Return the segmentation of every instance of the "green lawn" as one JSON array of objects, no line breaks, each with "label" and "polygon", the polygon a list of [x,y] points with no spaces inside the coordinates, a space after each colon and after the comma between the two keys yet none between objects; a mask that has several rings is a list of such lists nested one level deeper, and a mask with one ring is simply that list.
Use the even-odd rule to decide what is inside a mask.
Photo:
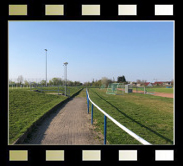
[{"label": "green lawn", "polygon": [[[106,94],[106,90],[94,89],[90,89],[89,92],[90,97],[94,103],[95,103],[106,112],[115,119],[123,125],[134,132],[141,137],[152,144],[173,144],[173,99],[149,95],[139,94],[134,93],[121,95],[114,95]],[[108,119],[107,122],[107,140],[109,144],[141,144],[132,137],[125,132]],[[98,130],[103,133],[104,121],[104,115],[98,110],[94,107],[94,118],[96,122],[95,124]],[[91,111],[91,103],[90,105],[90,113]]]},{"label": "green lawn", "polygon": [[173,88],[151,88],[154,89],[155,92],[170,93],[173,93]]},{"label": "green lawn", "polygon": [[[32,91],[23,89],[9,89],[9,143],[11,144],[23,134],[32,124],[48,111],[56,105],[67,98],[68,97],[66,97],[62,95],[55,95],[37,92]],[[81,89],[76,88],[74,89],[76,90],[72,89],[72,94],[76,93],[76,92]]]},{"label": "green lawn", "polygon": [[[60,87],[56,86],[50,87],[52,86],[48,87],[44,87],[30,88],[30,90],[36,90],[43,91],[45,93],[59,93],[57,92],[61,93],[64,93],[65,95],[65,87],[63,86],[58,86]],[[80,86],[76,87],[67,86],[67,95],[70,96],[68,95],[72,96],[75,92],[77,89],[81,89],[81,87]]]},{"label": "green lawn", "polygon": [[[152,93],[156,92],[167,93],[173,93],[173,88],[159,87],[160,88],[156,87],[145,87],[145,90],[148,92],[152,92]],[[144,87],[136,87],[138,88],[134,87],[133,86],[133,90],[144,91]]]}]

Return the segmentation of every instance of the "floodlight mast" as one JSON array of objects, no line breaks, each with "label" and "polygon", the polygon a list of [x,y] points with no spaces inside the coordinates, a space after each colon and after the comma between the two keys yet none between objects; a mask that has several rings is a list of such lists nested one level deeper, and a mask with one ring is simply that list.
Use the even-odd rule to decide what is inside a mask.
[{"label": "floodlight mast", "polygon": [[64,63],[65,69],[65,75],[64,73],[65,77],[65,97],[67,94],[67,68],[68,62],[66,62]]},{"label": "floodlight mast", "polygon": [[47,49],[45,49],[46,53],[46,88],[47,86]]}]

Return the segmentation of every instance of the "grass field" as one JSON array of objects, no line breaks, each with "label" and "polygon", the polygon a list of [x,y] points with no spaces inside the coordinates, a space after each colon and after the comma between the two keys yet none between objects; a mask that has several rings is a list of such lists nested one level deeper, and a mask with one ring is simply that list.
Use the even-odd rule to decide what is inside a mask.
[{"label": "grass field", "polygon": [[[64,93],[65,95],[65,88],[66,87],[62,86],[57,87],[59,86],[54,86],[52,87],[44,87],[32,88],[29,89],[33,90],[37,90],[37,89],[44,92],[45,93],[59,93],[57,92],[61,93]],[[75,87],[67,86],[67,95],[70,96],[68,95],[72,96],[74,94],[77,89],[81,89],[81,87],[77,86],[79,87]]]},{"label": "grass field", "polygon": [[[90,89],[89,92],[90,97],[94,103],[95,103],[106,112],[115,119],[123,125],[134,132],[141,137],[152,144],[173,144],[173,99],[149,95],[139,94],[134,93],[121,95],[114,95],[106,94],[106,90],[94,89]],[[107,140],[109,144],[141,144],[132,137],[125,132],[108,119],[107,122]],[[104,115],[98,110],[94,107],[94,115],[96,130],[103,132],[104,124]],[[91,110],[91,103],[90,105],[90,112]]]},{"label": "grass field", "polygon": [[173,88],[153,88],[155,92],[168,93],[173,93]]},{"label": "grass field", "polygon": [[[171,93],[172,95],[173,91],[173,88],[159,87],[147,87],[145,88],[147,92],[156,92],[167,93]],[[133,87],[133,90],[144,91],[144,87],[140,87],[140,89],[138,86],[136,90],[136,87]]]},{"label": "grass field", "polygon": [[[31,89],[9,89],[9,143],[11,144],[17,139],[37,120],[48,111],[56,105],[67,98],[68,97],[66,97],[62,95],[54,95],[45,93],[41,93],[32,91],[29,90]],[[72,88],[71,91],[71,95],[75,93],[80,89],[76,88]]]}]

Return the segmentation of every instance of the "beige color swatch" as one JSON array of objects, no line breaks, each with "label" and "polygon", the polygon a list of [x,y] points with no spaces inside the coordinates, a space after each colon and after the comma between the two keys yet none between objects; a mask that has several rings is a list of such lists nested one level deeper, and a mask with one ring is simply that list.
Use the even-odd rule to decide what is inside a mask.
[{"label": "beige color swatch", "polygon": [[83,150],[82,153],[82,160],[85,161],[100,161],[101,159],[101,151],[99,150]]},{"label": "beige color swatch", "polygon": [[100,15],[100,5],[82,5],[82,15]]},{"label": "beige color swatch", "polygon": [[28,151],[26,150],[10,150],[9,153],[9,161],[28,161]]},{"label": "beige color swatch", "polygon": [[9,15],[27,15],[27,5],[9,5]]},{"label": "beige color swatch", "polygon": [[46,161],[64,161],[64,150],[46,150]]},{"label": "beige color swatch", "polygon": [[118,15],[137,15],[137,5],[118,5]]},{"label": "beige color swatch", "polygon": [[119,150],[119,161],[137,161],[137,150]]},{"label": "beige color swatch", "polygon": [[45,5],[45,15],[64,15],[64,5]]}]

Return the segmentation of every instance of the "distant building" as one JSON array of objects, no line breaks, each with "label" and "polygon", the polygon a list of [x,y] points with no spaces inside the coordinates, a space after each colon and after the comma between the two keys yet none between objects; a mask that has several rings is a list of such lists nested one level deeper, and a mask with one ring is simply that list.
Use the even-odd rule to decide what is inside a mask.
[{"label": "distant building", "polygon": [[149,87],[156,86],[172,86],[173,84],[173,82],[171,81],[159,81],[157,82],[153,82],[155,83],[149,82],[143,82],[145,83],[137,82],[139,83],[135,82],[131,82],[129,83],[133,86],[141,87],[139,86],[145,86]]},{"label": "distant building", "polygon": [[165,81],[167,82],[163,82],[164,87],[165,86],[169,86],[172,85],[172,82],[170,81]]},{"label": "distant building", "polygon": [[143,85],[142,83],[137,83],[136,86],[139,87]]},{"label": "distant building", "polygon": [[145,82],[144,85],[144,86],[148,86],[149,87],[153,86],[153,84],[149,82]]},{"label": "distant building", "polygon": [[[154,81],[153,86],[161,86],[170,85],[172,84],[168,84],[168,82],[164,82],[163,81],[159,82],[155,82]],[[171,82],[169,82],[169,83],[170,83]]]}]

